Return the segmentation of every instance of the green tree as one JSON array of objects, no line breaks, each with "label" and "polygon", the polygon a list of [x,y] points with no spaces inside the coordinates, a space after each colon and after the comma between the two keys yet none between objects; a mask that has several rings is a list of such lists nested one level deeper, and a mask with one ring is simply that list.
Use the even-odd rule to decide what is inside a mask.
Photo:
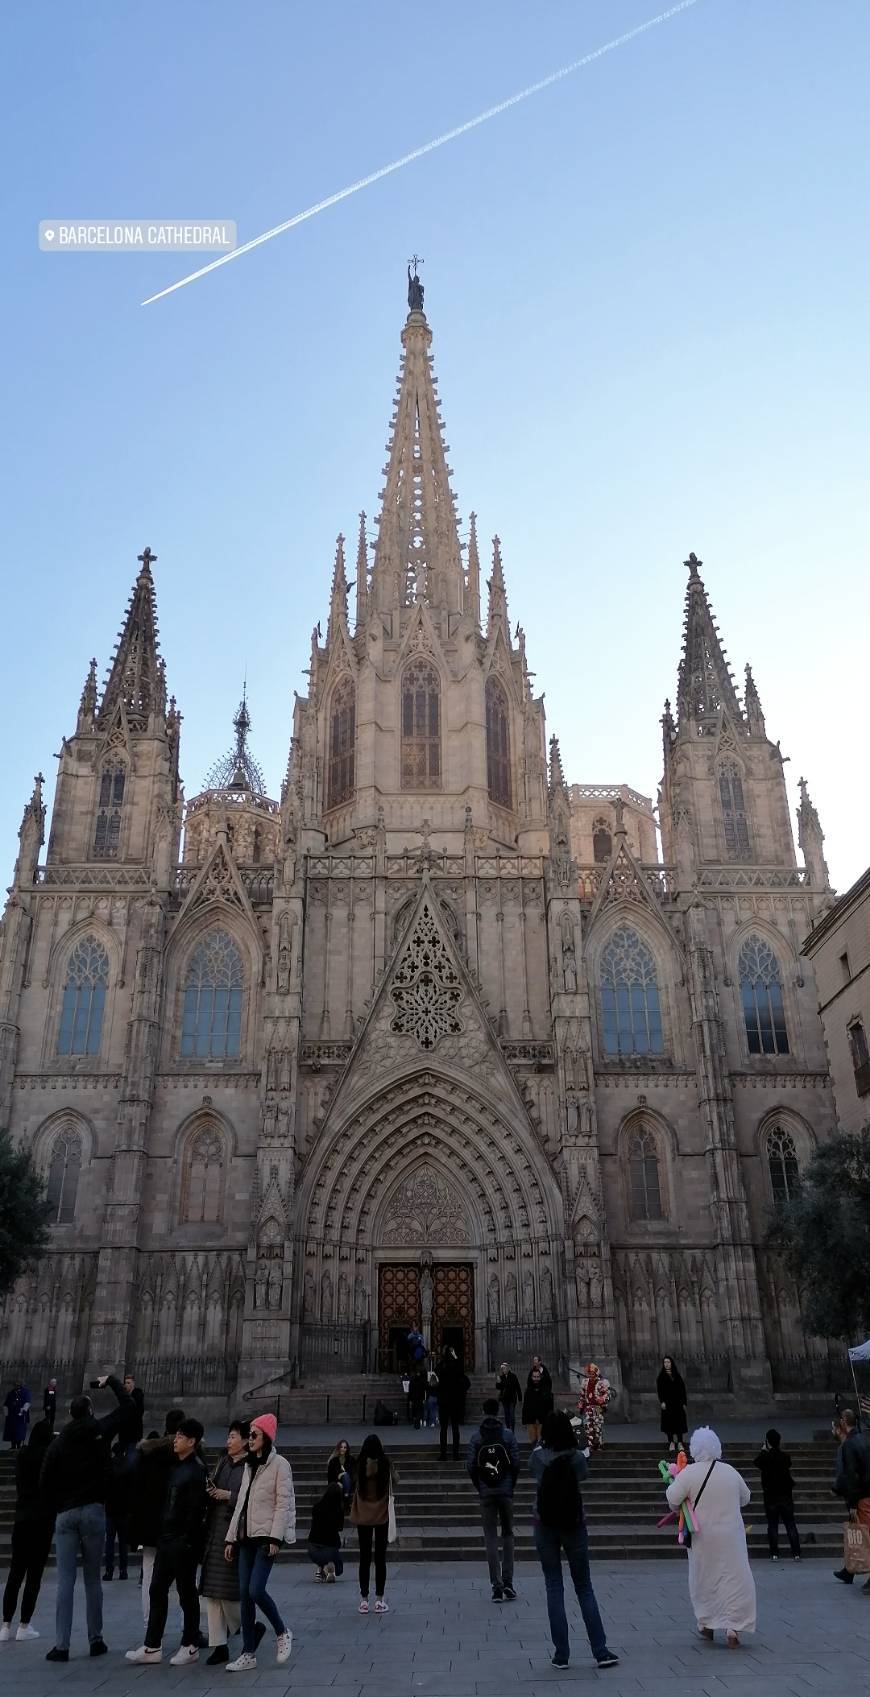
[{"label": "green tree", "polygon": [[870,1335],[870,1124],[857,1134],[840,1134],[819,1148],[804,1172],[798,1197],[779,1208],[767,1235],[767,1247],[778,1257],[799,1288],[807,1326],[819,1336],[840,1338],[854,1344]]},{"label": "green tree", "polygon": [[8,1130],[0,1130],[0,1300],[5,1296],[28,1264],[42,1255],[48,1245],[47,1206],[44,1183],[33,1162],[29,1152],[13,1144]]}]

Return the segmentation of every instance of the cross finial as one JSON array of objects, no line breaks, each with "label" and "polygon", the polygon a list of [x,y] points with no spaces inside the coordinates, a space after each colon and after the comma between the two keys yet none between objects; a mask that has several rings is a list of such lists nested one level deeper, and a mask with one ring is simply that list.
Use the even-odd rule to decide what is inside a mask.
[{"label": "cross finial", "polygon": [[410,257],[409,266],[413,266],[414,270],[415,277],[417,274],[419,264],[425,263],[423,259],[415,253]]},{"label": "cross finial", "polygon": [[690,577],[697,577],[699,572],[699,568],[703,565],[703,561],[699,559],[693,550],[687,559],[683,562],[684,566],[688,568],[690,573]]},{"label": "cross finial", "polygon": [[137,557],[144,570],[149,570],[153,561],[156,561],[157,557],[152,551],[150,546],[146,546],[143,552]]}]

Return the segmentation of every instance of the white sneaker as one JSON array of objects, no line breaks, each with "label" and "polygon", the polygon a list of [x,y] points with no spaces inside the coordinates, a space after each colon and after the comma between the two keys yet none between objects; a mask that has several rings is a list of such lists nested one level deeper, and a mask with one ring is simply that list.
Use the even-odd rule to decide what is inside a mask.
[{"label": "white sneaker", "polygon": [[170,1659],[170,1665],[175,1666],[184,1666],[193,1663],[198,1663],[199,1657],[199,1650],[198,1646],[192,1646],[182,1645]]},{"label": "white sneaker", "polygon": [[225,1672],[244,1671],[254,1670],[258,1664],[254,1654],[242,1652],[235,1660],[226,1664],[225,1667]]},{"label": "white sneaker", "polygon": [[17,1641],[21,1641],[37,1639],[40,1637],[39,1632],[29,1624],[20,1624],[15,1635]]},{"label": "white sneaker", "polygon": [[154,1649],[143,1645],[137,1649],[126,1652],[126,1659],[132,1663],[147,1665],[161,1663],[163,1658],[161,1649]]},{"label": "white sneaker", "polygon": [[0,1626],[0,1642],[7,1642],[12,1636],[12,1624],[4,1621]]},{"label": "white sneaker", "polygon": [[278,1664],[286,1663],[290,1658],[292,1646],[292,1632],[288,1630],[277,1637],[277,1652],[276,1659]]},{"label": "white sneaker", "polygon": [[389,1604],[382,1598],[376,1598],[375,1605],[375,1612],[381,1614],[389,1612]]}]

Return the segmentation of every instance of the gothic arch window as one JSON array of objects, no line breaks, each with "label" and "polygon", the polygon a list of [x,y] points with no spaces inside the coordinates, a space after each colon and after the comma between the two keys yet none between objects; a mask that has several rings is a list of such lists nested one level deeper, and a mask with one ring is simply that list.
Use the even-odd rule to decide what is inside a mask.
[{"label": "gothic arch window", "polygon": [[655,1134],[648,1126],[640,1126],[631,1129],[627,1145],[628,1209],[630,1219],[636,1221],[661,1221],[665,1216],[662,1198],[662,1189],[658,1146]]},{"label": "gothic arch window", "polygon": [[106,761],[101,769],[93,846],[93,858],[101,860],[116,859],[119,852],[120,834],[126,782],[126,766],[122,761]]},{"label": "gothic arch window", "polygon": [[608,863],[612,855],[612,835],[608,821],[602,816],[593,821],[593,856],[595,863],[600,864]]},{"label": "gothic arch window", "polygon": [[405,790],[441,789],[440,679],[433,666],[424,660],[414,660],[403,673],[401,689],[401,787]]},{"label": "gothic arch window", "polygon": [[725,761],[720,764],[718,770],[719,793],[726,852],[729,860],[745,860],[750,858],[751,848],[743,788],[742,772],[735,761]]},{"label": "gothic arch window", "polygon": [[49,1224],[65,1224],[74,1222],[80,1171],[82,1163],[82,1140],[79,1132],[73,1126],[65,1126],[58,1131],[52,1143],[47,1176],[46,1199],[49,1211]]},{"label": "gothic arch window", "polygon": [[350,798],[354,794],[355,780],[355,692],[352,680],[348,677],[339,682],[332,696],[329,717],[329,734],[327,788],[327,807],[334,807]]},{"label": "gothic arch window", "polygon": [[512,791],[510,757],[508,704],[504,689],[497,678],[490,676],[487,680],[485,689],[486,744],[488,793],[490,800],[507,809],[512,806]]},{"label": "gothic arch window", "polygon": [[780,1125],[775,1125],[765,1135],[765,1159],[774,1204],[787,1203],[795,1199],[800,1189],[800,1177],[798,1157],[794,1139],[790,1131]]},{"label": "gothic arch window", "polygon": [[107,950],[97,937],[88,934],[77,941],[69,957],[63,991],[57,1051],[58,1055],[94,1056],[99,1054],[109,968]]},{"label": "gothic arch window", "polygon": [[761,936],[754,934],[746,938],[739,952],[738,974],[749,1055],[782,1055],[790,1053],[779,965],[770,944]]},{"label": "gothic arch window", "polygon": [[225,1141],[217,1125],[210,1121],[197,1128],[188,1141],[183,1159],[180,1222],[187,1224],[217,1223],[222,1219],[223,1209],[225,1162]]},{"label": "gothic arch window", "polygon": [[602,953],[599,977],[601,998],[603,1050],[607,1056],[623,1056],[660,1054],[664,1052],[663,1026],[655,962],[652,952],[635,930],[625,924],[615,929]]},{"label": "gothic arch window", "polygon": [[182,1058],[213,1059],[238,1059],[241,1049],[241,1026],[243,987],[242,960],[238,948],[225,930],[211,930],[204,936],[190,957],[184,983],[181,1052]]}]

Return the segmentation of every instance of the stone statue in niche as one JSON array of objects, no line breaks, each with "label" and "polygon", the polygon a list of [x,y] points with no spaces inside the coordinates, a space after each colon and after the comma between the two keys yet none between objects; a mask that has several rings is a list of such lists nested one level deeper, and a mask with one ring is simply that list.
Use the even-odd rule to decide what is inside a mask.
[{"label": "stone statue in niche", "polygon": [[573,926],[570,916],[567,912],[563,912],[561,919],[561,941],[563,984],[566,992],[577,993],[577,975]]},{"label": "stone statue in niche", "polygon": [[354,1316],[356,1323],[361,1324],[365,1322],[367,1315],[367,1298],[365,1284],[362,1278],[358,1277],[355,1284],[354,1303]]},{"label": "stone statue in niche", "polygon": [[261,1259],[257,1264],[255,1276],[254,1307],[261,1310],[267,1306],[268,1269],[267,1263]]},{"label": "stone statue in niche", "polygon": [[288,994],[290,987],[291,971],[290,916],[285,912],[281,917],[279,923],[279,933],[277,957],[277,988],[280,994]]},{"label": "stone statue in niche", "polygon": [[270,1266],[268,1276],[268,1289],[267,1299],[269,1309],[277,1309],[281,1308],[283,1283],[282,1270],[282,1262],[273,1259]]},{"label": "stone statue in niche", "polygon": [[506,1282],[505,1295],[505,1316],[508,1321],[515,1321],[517,1317],[517,1283],[515,1274],[510,1273]]},{"label": "stone statue in niche", "polygon": [[488,1319],[494,1322],[499,1320],[500,1294],[498,1278],[494,1275],[489,1279],[488,1292]]},{"label": "stone statue in niche", "polygon": [[427,1325],[431,1321],[434,1293],[434,1283],[432,1271],[432,1258],[430,1252],[424,1251],[421,1257],[421,1270],[419,1280],[421,1310],[425,1334]]},{"label": "stone statue in niche", "polygon": [[328,1269],[322,1274],[321,1287],[321,1319],[325,1321],[332,1320],[332,1279]]},{"label": "stone statue in niche", "polygon": [[303,1284],[303,1314],[305,1319],[312,1320],[315,1315],[316,1302],[315,1293],[315,1280],[312,1272],[309,1268],[305,1273]]},{"label": "stone statue in niche", "polygon": [[529,1271],[525,1275],[523,1281],[523,1305],[524,1317],[529,1320],[534,1319],[535,1307],[535,1291],[533,1274]]},{"label": "stone statue in niche", "polygon": [[339,1276],[338,1287],[338,1319],[341,1321],[347,1321],[349,1314],[349,1286],[347,1276],[343,1273]]},{"label": "stone statue in niche", "polygon": [[578,1098],[576,1092],[570,1090],[566,1095],[566,1129],[569,1137],[575,1136],[578,1130],[579,1117]]},{"label": "stone statue in niche", "polygon": [[544,1266],[541,1276],[541,1302],[543,1318],[549,1321],[554,1318],[554,1290],[552,1274],[549,1267]]}]

